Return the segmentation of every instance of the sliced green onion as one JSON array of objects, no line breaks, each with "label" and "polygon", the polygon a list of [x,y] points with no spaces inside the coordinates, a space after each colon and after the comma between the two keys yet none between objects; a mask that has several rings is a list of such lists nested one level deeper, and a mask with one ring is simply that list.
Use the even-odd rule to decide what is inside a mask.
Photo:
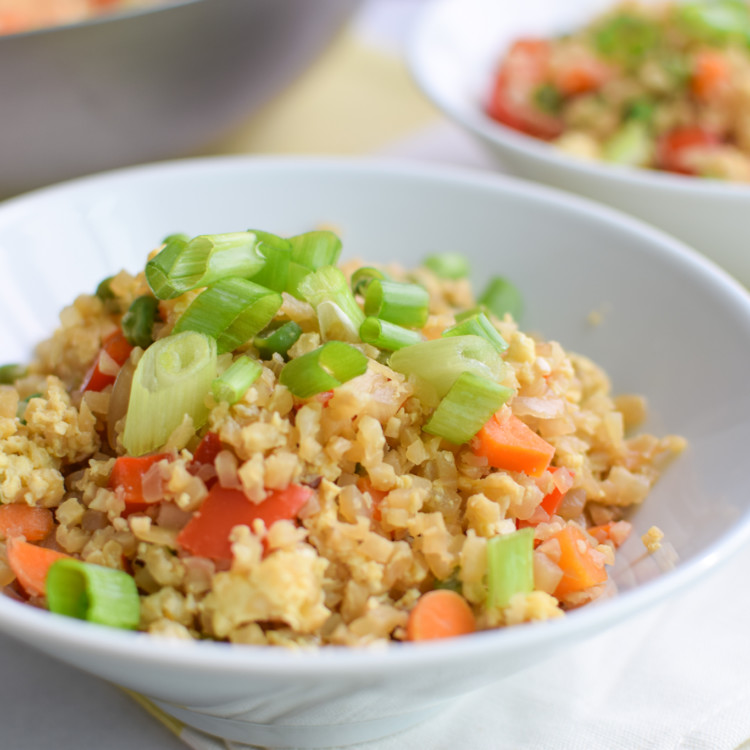
[{"label": "sliced green onion", "polygon": [[158,316],[158,300],[150,295],[142,295],[134,300],[122,319],[121,324],[124,336],[131,345],[146,349],[153,341],[153,329],[155,320]]},{"label": "sliced green onion", "polygon": [[548,114],[555,115],[560,112],[564,100],[564,96],[562,92],[558,87],[551,83],[543,83],[536,88],[533,93],[533,100],[536,106],[543,112]]},{"label": "sliced green onion", "polygon": [[421,342],[394,352],[388,361],[391,368],[406,375],[412,375],[431,385],[438,399],[443,398],[460,375],[464,372],[470,372],[496,382],[501,380],[506,369],[502,359],[492,344],[483,337],[471,336],[456,336]]},{"label": "sliced green onion", "polygon": [[508,312],[515,321],[520,321],[523,310],[523,300],[520,292],[515,285],[506,279],[498,276],[491,279],[478,301],[481,305],[485,305],[495,317],[502,318]]},{"label": "sliced green onion", "polygon": [[18,364],[13,363],[0,366],[0,384],[7,385],[11,385],[21,378],[26,376],[28,374],[28,370],[25,366]]},{"label": "sliced green onion", "polygon": [[487,541],[488,585],[487,608],[505,608],[514,594],[532,592],[534,587],[533,564],[533,552],[534,530],[530,528],[524,528],[508,534],[496,536]]},{"label": "sliced green onion", "polygon": [[[258,250],[258,239],[253,232],[238,232],[232,233],[197,236],[181,247],[179,252],[170,251],[164,263],[159,260],[162,253],[175,246],[175,241],[167,246],[146,265],[146,278],[154,294],[161,299],[171,299],[189,290],[210,285],[219,280],[230,277],[249,278],[256,274],[265,262]],[[152,266],[150,274],[148,266]]]},{"label": "sliced green onion", "polygon": [[140,602],[138,590],[133,577],[120,570],[66,558],[55,561],[47,573],[45,584],[48,608],[51,612],[112,627],[124,629],[137,629],[140,619]]},{"label": "sliced green onion", "polygon": [[734,0],[714,0],[710,3],[703,0],[698,0],[691,2],[681,3],[675,8],[676,18],[688,33],[708,42],[721,44],[735,39],[746,43],[750,42],[750,10],[745,2]]},{"label": "sliced green onion", "polygon": [[426,324],[429,312],[429,294],[425,288],[417,284],[403,283],[376,279],[371,281],[367,288],[364,307],[366,316],[374,316],[405,327],[416,328],[421,328]]},{"label": "sliced green onion", "polygon": [[507,350],[508,344],[483,312],[477,312],[473,316],[464,318],[453,326],[443,331],[442,336],[446,337],[466,335],[476,335],[487,339],[495,348],[500,354]]},{"label": "sliced green onion", "polygon": [[512,389],[470,372],[464,372],[457,379],[440,403],[428,422],[423,427],[424,431],[443,438],[457,445],[467,443],[514,393]]},{"label": "sliced green onion", "polygon": [[372,267],[360,267],[351,275],[351,284],[352,292],[356,295],[360,295],[364,296],[365,292],[371,281],[376,280],[389,280],[389,277],[382,270]]},{"label": "sliced green onion", "polygon": [[359,329],[365,317],[352,292],[342,271],[335,266],[327,265],[319,268],[305,277],[299,285],[299,290],[303,298],[311,304],[317,313],[322,337],[328,340],[334,339],[355,342],[359,341]]},{"label": "sliced green onion", "polygon": [[254,338],[253,343],[259,353],[260,359],[270,359],[276,353],[286,356],[289,349],[298,339],[302,332],[302,328],[295,322],[290,320],[275,329],[262,332]]},{"label": "sliced green onion", "polygon": [[424,338],[417,332],[374,317],[366,317],[360,327],[359,334],[362,341],[388,351],[394,351],[421,342]]},{"label": "sliced green onion", "polygon": [[288,268],[288,277],[285,291],[298,299],[305,299],[299,289],[302,282],[312,271],[307,267],[290,260]]},{"label": "sliced green onion", "polygon": [[463,254],[454,252],[444,252],[431,255],[424,260],[423,265],[440,278],[453,280],[467,277],[470,272],[470,267],[467,259]]},{"label": "sliced green onion", "polygon": [[155,296],[159,299],[166,299],[179,295],[174,292],[171,284],[170,276],[177,260],[186,247],[189,240],[186,235],[174,234],[166,238],[159,253],[148,261],[145,268],[145,275],[147,283]]},{"label": "sliced green onion", "polygon": [[297,397],[306,398],[335,388],[347,381],[362,374],[367,370],[368,358],[356,348],[339,341],[330,341],[322,346],[287,363],[281,371],[279,382],[284,385]]},{"label": "sliced green onion", "polygon": [[343,247],[341,241],[335,233],[325,230],[306,232],[288,239],[292,247],[291,256],[292,261],[311,270],[315,270],[323,266],[336,265]]},{"label": "sliced green onion", "polygon": [[193,331],[187,331],[158,340],[146,349],[134,371],[122,442],[129,455],[139,456],[159,449],[166,443],[170,435],[183,421],[186,415],[190,417],[196,430],[203,425],[208,415],[205,399],[216,376],[217,362],[216,342],[212,337]]},{"label": "sliced green onion", "polygon": [[178,320],[174,328],[174,334],[189,330],[204,333],[216,339],[219,353],[231,351],[248,342],[269,324],[281,306],[283,300],[281,295],[246,279],[238,278],[226,278],[201,292],[193,301]]},{"label": "sliced green onion", "polygon": [[211,386],[212,393],[217,402],[226,402],[231,406],[240,400],[250,387],[257,379],[262,372],[263,367],[259,362],[243,354],[235,360],[219,377],[214,380]]},{"label": "sliced green onion", "polygon": [[97,286],[95,294],[102,302],[107,302],[115,299],[115,295],[111,288],[111,283],[114,277],[110,276],[102,280]]},{"label": "sliced green onion", "polygon": [[251,230],[259,239],[258,251],[264,259],[264,264],[258,272],[251,279],[256,283],[278,292],[286,291],[289,279],[289,271],[291,256],[291,244],[288,240],[266,232]]}]

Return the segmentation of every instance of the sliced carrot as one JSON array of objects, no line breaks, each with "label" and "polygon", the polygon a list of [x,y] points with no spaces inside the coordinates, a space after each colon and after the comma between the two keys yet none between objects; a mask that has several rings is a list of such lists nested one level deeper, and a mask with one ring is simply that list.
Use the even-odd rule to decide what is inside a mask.
[{"label": "sliced carrot", "polygon": [[116,459],[109,481],[110,487],[122,493],[125,504],[124,517],[132,513],[144,511],[152,504],[144,501],[142,483],[143,475],[158,461],[171,458],[171,453],[160,453],[141,457],[121,456]]},{"label": "sliced carrot", "polygon": [[80,391],[100,391],[115,382],[116,376],[102,371],[100,367],[100,361],[103,351],[120,366],[126,362],[133,348],[124,335],[121,329],[118,329],[103,340],[101,350],[84,378]]},{"label": "sliced carrot", "polygon": [[56,560],[71,557],[64,553],[27,542],[19,538],[12,538],[8,540],[6,548],[8,563],[22,587],[31,596],[43,596],[45,592],[45,582],[48,570]]},{"label": "sliced carrot", "polygon": [[232,559],[231,544],[229,538],[232,529],[239,525],[251,526],[256,519],[263,520],[268,530],[276,521],[294,519],[313,494],[313,490],[306,486],[291,484],[286,489],[272,491],[263,502],[256,504],[250,501],[241,490],[223,487],[217,484],[210,489],[200,508],[183,528],[177,538],[178,545],[195,555],[218,561],[228,561]]},{"label": "sliced carrot", "polygon": [[410,613],[407,623],[407,639],[413,641],[448,638],[471,633],[476,630],[476,619],[471,608],[465,599],[459,594],[449,589],[435,589],[422,595]]},{"label": "sliced carrot", "polygon": [[687,126],[674,129],[663,134],[658,140],[656,146],[656,161],[658,167],[665,170],[683,174],[695,174],[695,169],[691,163],[691,154],[698,150],[712,149],[720,144],[721,140],[716,134],[697,126]]},{"label": "sliced carrot", "polygon": [[471,446],[476,455],[486,457],[491,467],[524,473],[537,478],[547,469],[554,453],[554,447],[538,435],[516,416],[506,410],[500,410],[479,431],[473,440]]},{"label": "sliced carrot", "polygon": [[605,566],[599,555],[591,545],[585,534],[578,526],[569,525],[549,537],[558,541],[560,548],[560,557],[556,562],[563,571],[563,575],[553,595],[559,598],[571,593],[581,591],[597,584],[605,582],[608,576]]},{"label": "sliced carrot", "polygon": [[31,506],[24,504],[17,503],[0,506],[0,536],[9,539],[15,537],[23,536],[28,541],[40,541],[52,532],[54,525],[52,511],[47,508]]},{"label": "sliced carrot", "polygon": [[727,59],[724,54],[716,50],[703,50],[696,55],[690,82],[691,91],[699,99],[711,99],[725,89],[729,81],[730,72]]}]

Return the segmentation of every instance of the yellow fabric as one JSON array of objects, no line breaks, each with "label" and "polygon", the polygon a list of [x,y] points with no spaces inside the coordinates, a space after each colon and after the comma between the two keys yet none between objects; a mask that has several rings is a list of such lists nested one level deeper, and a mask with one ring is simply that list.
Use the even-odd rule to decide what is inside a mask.
[{"label": "yellow fabric", "polygon": [[249,153],[351,155],[371,152],[438,119],[438,111],[427,100],[410,77],[405,61],[396,55],[366,44],[350,29],[337,36],[319,58],[286,89],[224,139],[210,147],[205,154],[242,154]]}]

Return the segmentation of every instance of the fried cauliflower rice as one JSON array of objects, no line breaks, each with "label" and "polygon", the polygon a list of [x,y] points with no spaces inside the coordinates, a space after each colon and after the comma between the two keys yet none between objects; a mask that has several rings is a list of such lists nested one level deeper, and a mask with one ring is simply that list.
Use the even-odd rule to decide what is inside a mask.
[{"label": "fried cauliflower rice", "polygon": [[[157,449],[130,460],[144,461],[133,498],[133,484],[115,479],[126,453],[123,440],[129,384],[145,349],[131,343],[122,364],[102,346],[123,328],[123,318],[137,298],[155,298],[143,271],[134,276],[124,271],[107,280],[105,293],[81,295],[60,314],[60,327],[36,349],[34,359],[14,382],[0,386],[0,506],[30,506],[54,517],[48,532],[33,537],[6,529],[0,543],[0,583],[7,595],[46,609],[45,590],[28,584],[12,553],[13,545],[27,544],[133,576],[140,602],[137,629],[161,636],[295,647],[331,644],[354,646],[438,636],[409,623],[427,592],[448,588],[469,606],[471,631],[555,618],[602,595],[607,587],[606,570],[631,528],[626,515],[643,502],[667,463],[684,449],[684,439],[633,433],[646,416],[646,403],[639,395],[612,396],[608,376],[589,359],[521,330],[511,316],[486,313],[505,343],[500,384],[511,394],[492,419],[518,419],[553,450],[551,462],[537,472],[494,467],[478,447],[476,437],[460,445],[425,430],[438,403],[417,376],[392,369],[388,350],[350,338],[347,345],[366,356],[365,371],[328,390],[302,397],[279,381],[286,364],[317,350],[332,333],[317,305],[283,290],[273,326],[292,320],[302,331],[285,353],[262,354],[254,338],[217,356],[217,374],[243,355],[259,365],[259,375],[232,405],[209,392],[201,396],[207,415],[199,427],[186,415]],[[429,294],[429,316],[415,332],[420,340],[432,341],[456,324],[456,314],[478,306],[467,278],[447,278],[425,266],[409,271],[389,265],[379,270],[392,280],[422,286]],[[229,555],[207,552],[186,531],[214,496],[256,508],[290,494],[298,499],[295,508],[266,527],[265,515],[223,531]],[[533,585],[519,585],[504,601],[489,593],[489,548],[498,537],[509,537],[525,529],[533,540],[528,552]],[[202,289],[196,288],[155,303],[152,339],[166,342]],[[568,568],[576,555],[601,576],[575,583]],[[349,260],[339,266],[347,280],[365,264]],[[99,391],[91,382],[94,368],[102,378]],[[645,543],[658,542],[658,529]]]}]

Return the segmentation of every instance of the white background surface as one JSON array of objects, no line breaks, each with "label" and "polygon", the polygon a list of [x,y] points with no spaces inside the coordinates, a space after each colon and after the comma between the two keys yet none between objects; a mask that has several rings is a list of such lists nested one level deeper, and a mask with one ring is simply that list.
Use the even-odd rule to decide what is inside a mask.
[{"label": "white background surface", "polygon": [[[463,699],[429,725],[367,747],[373,750],[392,750],[403,747],[449,750],[591,749],[718,750],[750,749],[750,651],[750,605],[745,571],[750,567],[750,549],[689,592],[656,610],[615,628],[578,649],[552,659],[494,687]],[[54,661],[0,635],[0,750],[184,750],[184,744],[116,687]],[[481,156],[457,130],[445,123],[419,138],[409,139],[388,149],[388,154],[482,167]],[[370,0],[354,23],[364,36],[395,48],[402,45],[417,2],[404,0]]]}]

